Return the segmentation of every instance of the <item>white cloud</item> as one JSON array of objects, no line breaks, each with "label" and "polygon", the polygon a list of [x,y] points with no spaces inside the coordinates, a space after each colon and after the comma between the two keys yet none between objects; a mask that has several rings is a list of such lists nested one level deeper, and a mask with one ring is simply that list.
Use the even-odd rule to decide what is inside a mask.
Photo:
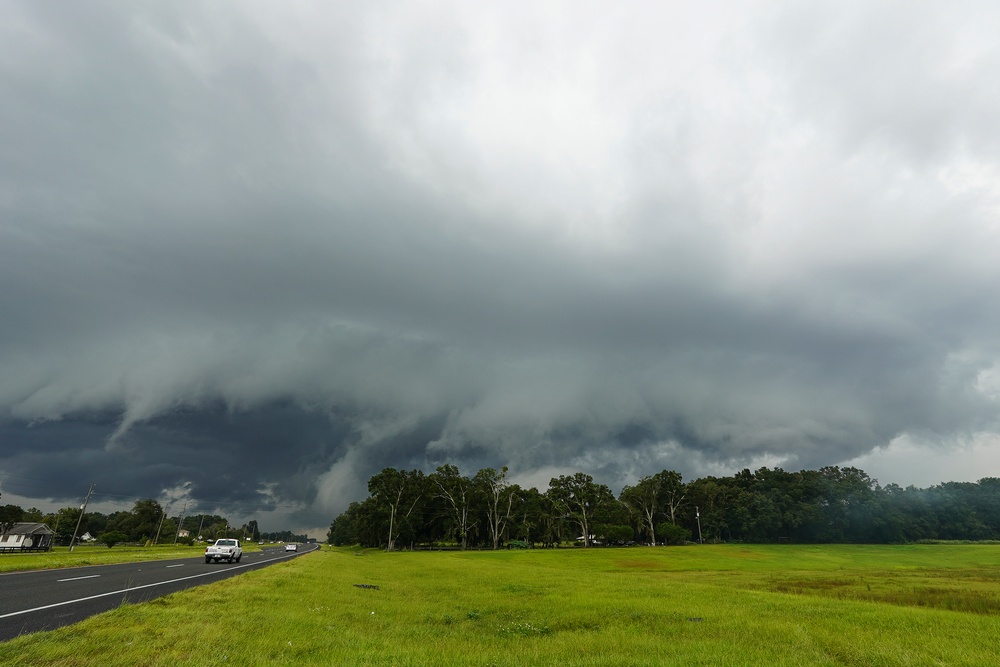
[{"label": "white cloud", "polygon": [[935,441],[904,434],[860,457],[844,462],[843,466],[853,466],[864,470],[882,485],[895,484],[925,488],[946,481],[974,482],[984,478],[1000,476],[1000,437],[995,433],[977,433],[961,442],[953,440]]}]

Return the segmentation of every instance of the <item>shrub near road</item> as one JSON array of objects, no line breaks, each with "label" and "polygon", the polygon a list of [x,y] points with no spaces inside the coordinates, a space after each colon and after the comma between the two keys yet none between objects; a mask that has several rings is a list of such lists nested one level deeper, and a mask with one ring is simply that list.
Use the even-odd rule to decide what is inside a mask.
[{"label": "shrub near road", "polygon": [[38,665],[508,665],[995,665],[1000,652],[1000,578],[995,570],[1000,551],[990,546],[922,545],[905,547],[703,546],[699,547],[392,553],[330,549],[264,570],[141,605],[129,606],[70,628],[0,644],[0,664]]}]

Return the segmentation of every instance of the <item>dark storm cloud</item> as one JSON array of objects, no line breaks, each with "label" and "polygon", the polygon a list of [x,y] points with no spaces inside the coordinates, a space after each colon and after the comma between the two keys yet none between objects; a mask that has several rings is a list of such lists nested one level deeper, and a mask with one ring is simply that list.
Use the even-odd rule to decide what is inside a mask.
[{"label": "dark storm cloud", "polygon": [[615,486],[666,467],[692,476],[758,465],[812,467],[866,460],[886,481],[921,482],[897,456],[919,450],[941,462],[974,448],[965,476],[991,474],[1000,394],[995,300],[1000,203],[993,123],[1000,101],[987,85],[1000,53],[985,30],[992,7],[856,3],[754,7],[735,1],[713,16],[684,6],[555,4],[544,15],[525,3],[472,12],[460,4],[360,8],[337,3],[287,9],[252,3],[129,6],[95,3],[57,10],[24,1],[12,4],[0,37],[0,382],[0,473],[26,498],[74,499],[89,480],[125,498],[158,495],[202,509],[266,515],[314,528],[365,492],[366,478],[382,467],[508,466],[526,484],[583,468]]}]

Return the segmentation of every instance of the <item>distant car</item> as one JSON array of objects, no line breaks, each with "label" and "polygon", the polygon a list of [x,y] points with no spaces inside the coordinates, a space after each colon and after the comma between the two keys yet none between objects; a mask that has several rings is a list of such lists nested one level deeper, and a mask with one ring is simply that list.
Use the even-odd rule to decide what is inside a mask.
[{"label": "distant car", "polygon": [[297,552],[297,544],[293,544],[289,543],[291,544],[286,544],[285,549],[286,552]]}]

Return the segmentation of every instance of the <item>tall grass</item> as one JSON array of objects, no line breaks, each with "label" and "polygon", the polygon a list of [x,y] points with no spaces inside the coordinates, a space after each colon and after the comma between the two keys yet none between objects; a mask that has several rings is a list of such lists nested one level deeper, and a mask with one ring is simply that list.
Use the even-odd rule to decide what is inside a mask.
[{"label": "tall grass", "polygon": [[0,665],[25,665],[545,665],[990,665],[1000,661],[1000,583],[995,570],[1000,553],[993,547],[928,545],[915,547],[751,547],[737,546],[484,552],[390,553],[330,549],[142,605],[128,605],[70,628],[17,639],[0,646]]}]

